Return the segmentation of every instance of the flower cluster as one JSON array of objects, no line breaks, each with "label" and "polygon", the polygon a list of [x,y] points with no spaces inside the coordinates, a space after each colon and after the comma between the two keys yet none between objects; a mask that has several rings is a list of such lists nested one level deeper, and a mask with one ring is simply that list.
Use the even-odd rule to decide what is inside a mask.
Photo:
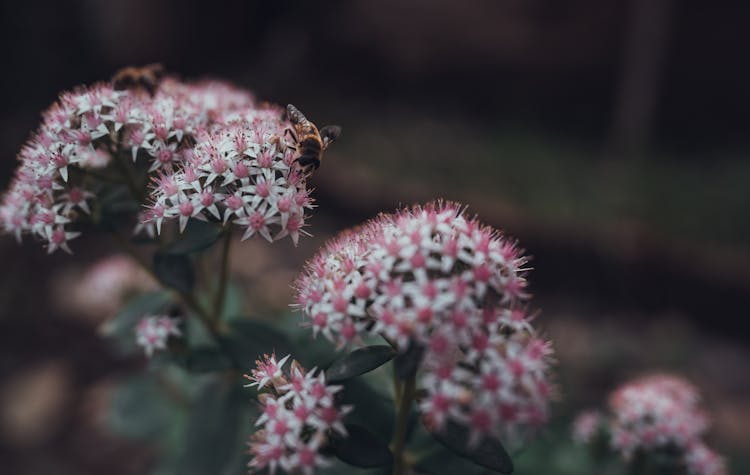
[{"label": "flower cluster", "polygon": [[304,222],[304,211],[313,205],[302,172],[294,165],[295,153],[281,137],[284,129],[280,110],[269,106],[261,109],[254,109],[244,114],[237,114],[221,126],[197,134],[197,145],[184,154],[181,168],[175,171],[160,173],[155,179],[150,204],[146,213],[146,220],[155,224],[158,232],[164,219],[178,219],[181,231],[190,219],[212,219],[226,224],[229,220],[245,229],[243,240],[257,234],[271,242],[289,235],[296,244]]},{"label": "flower cluster", "polygon": [[166,349],[168,340],[170,336],[181,336],[182,334],[178,326],[179,320],[165,315],[147,315],[142,317],[135,328],[136,343],[143,348],[147,357],[151,357],[156,350],[162,350]]},{"label": "flower cluster", "polygon": [[[618,452],[626,459],[631,459],[636,452],[649,453],[663,449],[676,450],[681,458],[681,462],[692,475],[721,475],[726,473],[722,459],[704,445],[701,438],[708,427],[707,415],[698,407],[699,397],[698,389],[680,377],[660,374],[645,377],[626,383],[613,392],[609,400],[611,415],[607,420],[601,417],[601,424],[606,426],[610,434],[610,442],[613,449]],[[583,413],[577,420],[574,434],[581,432],[579,427],[590,413]],[[589,437],[577,437],[584,442],[591,442]]]},{"label": "flower cluster", "polygon": [[90,214],[91,191],[85,188],[81,174],[91,169],[103,168],[109,164],[112,156],[103,144],[110,141],[110,135],[114,128],[109,126],[107,119],[114,110],[123,94],[104,84],[96,84],[90,87],[62,94],[57,102],[43,114],[43,122],[19,153],[18,158],[21,163],[0,208],[0,215],[5,231],[14,234],[19,241],[23,233],[31,233],[46,241],[50,254],[59,248],[69,252],[68,241],[78,236],[78,232],[68,230],[66,226],[80,213]]},{"label": "flower cluster", "polygon": [[611,395],[609,404],[614,416],[612,431],[612,443],[614,448],[629,457],[638,447],[648,450],[669,445],[684,447],[701,435],[707,427],[707,418],[697,407],[698,393],[696,388],[682,379],[666,375],[655,375],[630,382],[620,387]]},{"label": "flower cluster", "polygon": [[685,464],[689,475],[724,475],[728,474],[724,459],[721,456],[701,442],[695,442],[687,448],[684,459]]},{"label": "flower cluster", "polygon": [[573,439],[577,442],[583,444],[587,444],[592,442],[603,423],[603,418],[601,412],[594,410],[590,410],[580,413],[573,422]]},{"label": "flower cluster", "polygon": [[287,372],[283,368],[290,355],[277,361],[275,356],[264,355],[264,359],[256,361],[256,366],[246,378],[260,391],[259,400],[262,406],[262,414],[255,424],[262,427],[249,440],[250,452],[254,458],[248,463],[252,473],[268,467],[272,475],[279,467],[290,473],[314,474],[317,467],[327,466],[328,462],[319,452],[332,434],[347,436],[342,418],[352,409],[348,406],[336,407],[333,397],[342,387],[326,385],[324,373],[315,369],[307,371],[293,360]]},{"label": "flower cluster", "polygon": [[297,283],[297,303],[315,334],[319,333],[342,347],[361,341],[364,334],[381,334],[403,351],[414,344],[424,348],[420,386],[427,394],[419,405],[428,422],[440,430],[448,419],[469,426],[473,442],[486,434],[518,436],[523,429],[545,422],[552,386],[549,380],[550,345],[535,335],[523,304],[527,297],[523,266],[526,260],[513,242],[504,238],[495,230],[465,216],[463,209],[456,204],[439,202],[378,217],[360,228],[344,233],[332,241],[308,265]]},{"label": "flower cluster", "polygon": [[257,233],[270,241],[289,236],[296,242],[305,222],[305,211],[313,206],[306,183],[307,172],[296,166],[296,146],[284,132],[291,126],[278,106],[256,103],[251,95],[224,83],[212,81],[184,83],[167,77],[152,94],[137,88],[116,91],[111,84],[100,83],[62,94],[57,102],[43,113],[43,122],[19,153],[20,165],[0,207],[0,218],[4,231],[21,239],[22,234],[30,234],[44,241],[50,254],[58,249],[71,252],[67,242],[81,234],[70,225],[91,213],[97,197],[112,183],[128,183],[132,199],[147,207],[138,217],[138,229],[153,235],[160,231],[163,220],[175,220],[183,230],[189,219],[215,220],[226,224],[229,220],[245,229],[245,239]]}]

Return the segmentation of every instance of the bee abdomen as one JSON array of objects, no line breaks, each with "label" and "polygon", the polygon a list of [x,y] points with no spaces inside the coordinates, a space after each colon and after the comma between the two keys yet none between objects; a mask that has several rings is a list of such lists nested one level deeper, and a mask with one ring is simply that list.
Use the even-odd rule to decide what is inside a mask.
[{"label": "bee abdomen", "polygon": [[316,154],[320,153],[322,149],[322,145],[319,139],[315,137],[309,137],[302,140],[300,144],[301,149],[304,150],[306,155],[312,154]]}]

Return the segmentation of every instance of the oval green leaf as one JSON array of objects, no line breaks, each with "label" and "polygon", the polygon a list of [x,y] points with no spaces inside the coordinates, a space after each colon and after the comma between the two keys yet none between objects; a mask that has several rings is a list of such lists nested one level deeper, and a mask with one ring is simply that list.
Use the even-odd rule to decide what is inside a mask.
[{"label": "oval green leaf", "polygon": [[286,336],[268,323],[255,320],[238,320],[230,324],[230,332],[218,338],[223,350],[228,352],[237,367],[243,369],[253,366],[253,362],[261,355],[275,353],[280,358],[292,352],[292,345]]},{"label": "oval green leaf", "polygon": [[349,435],[345,437],[338,436],[332,439],[330,449],[333,454],[342,461],[350,465],[362,468],[371,468],[387,466],[393,464],[393,459],[392,454],[387,445],[374,435],[362,426],[351,424],[347,424],[346,429]]},{"label": "oval green leaf", "polygon": [[389,345],[374,345],[355,350],[343,358],[335,362],[327,369],[325,373],[327,381],[332,383],[344,381],[376,369],[392,359],[396,353]]},{"label": "oval green leaf", "polygon": [[184,232],[177,237],[178,238],[165,248],[164,252],[168,254],[186,254],[201,251],[210,247],[221,237],[223,231],[221,226],[215,223],[211,223],[197,220],[190,220]]},{"label": "oval green leaf", "polygon": [[115,336],[126,335],[131,339],[134,327],[141,317],[147,314],[158,314],[163,312],[167,309],[171,302],[171,298],[168,292],[160,291],[155,291],[138,295],[129,300],[113,319],[105,323],[102,327],[102,332],[108,336]]},{"label": "oval green leaf", "polygon": [[154,254],[153,262],[155,275],[166,285],[184,293],[190,293],[195,283],[195,275],[192,263],[189,257],[184,254],[169,254],[160,251]]},{"label": "oval green leaf", "polygon": [[475,446],[468,446],[469,436],[469,430],[464,426],[449,421],[441,431],[431,431],[427,428],[434,438],[443,445],[458,455],[472,461],[476,464],[503,474],[508,474],[512,473],[514,468],[512,460],[502,444],[497,438],[486,436]]},{"label": "oval green leaf", "polygon": [[190,415],[185,432],[184,448],[182,456],[177,462],[177,468],[174,473],[183,475],[221,474],[233,460],[233,456],[236,451],[243,405],[247,403],[244,396],[236,387],[228,386],[220,380],[206,386],[190,407]]}]

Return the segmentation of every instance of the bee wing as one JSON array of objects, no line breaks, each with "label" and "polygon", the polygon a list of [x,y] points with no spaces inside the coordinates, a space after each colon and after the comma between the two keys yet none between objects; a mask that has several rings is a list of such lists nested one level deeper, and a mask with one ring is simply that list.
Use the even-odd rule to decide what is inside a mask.
[{"label": "bee wing", "polygon": [[286,109],[287,117],[292,123],[297,124],[302,123],[307,121],[304,115],[292,104],[288,104]]},{"label": "bee wing", "polygon": [[334,125],[330,125],[322,127],[319,132],[321,138],[326,146],[334,142],[338,139],[341,134],[342,130],[340,126]]}]

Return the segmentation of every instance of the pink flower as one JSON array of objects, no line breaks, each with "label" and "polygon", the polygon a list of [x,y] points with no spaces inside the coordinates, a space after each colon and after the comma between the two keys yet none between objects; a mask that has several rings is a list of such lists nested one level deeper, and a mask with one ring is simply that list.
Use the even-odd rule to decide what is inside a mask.
[{"label": "pink flower", "polygon": [[697,406],[699,398],[697,389],[685,380],[671,375],[653,375],[630,382],[617,389],[610,397],[609,404],[613,414],[612,429],[614,448],[628,457],[638,448],[648,450],[669,445],[685,447],[698,438],[707,428],[708,424],[706,416]]},{"label": "pink flower", "polygon": [[[182,231],[191,219],[222,221],[234,216],[250,235],[259,234],[269,240],[277,240],[289,236],[296,243],[312,203],[304,174],[294,165],[293,144],[284,132],[290,125],[283,117],[282,108],[265,104],[258,105],[250,94],[220,82],[185,83],[167,77],[152,95],[130,90],[114,90],[110,84],[97,84],[62,94],[57,102],[44,113],[42,123],[18,155],[20,163],[13,180],[0,205],[0,221],[5,232],[19,237],[29,234],[47,243],[50,252],[60,249],[70,251],[67,242],[78,234],[71,228],[82,213],[89,214],[96,201],[94,191],[101,188],[98,181],[102,175],[123,174],[123,166],[111,166],[113,161],[134,161],[138,170],[148,170],[147,177],[123,177],[130,181],[153,183],[145,206],[149,212],[138,215],[137,231],[160,233],[163,221],[177,220]],[[264,216],[264,225],[253,227],[241,220],[258,213]],[[105,173],[92,173],[93,168],[106,168]],[[45,220],[50,212],[55,214],[53,222]],[[302,200],[289,200],[290,196],[302,196]]]},{"label": "pink flower", "polygon": [[75,304],[77,310],[102,318],[112,316],[127,299],[137,293],[156,289],[157,285],[151,276],[129,257],[115,254],[104,258],[94,263],[75,284],[69,297]]},{"label": "pink flower", "polygon": [[250,376],[244,376],[252,382],[245,387],[257,386],[259,391],[261,389],[269,382],[280,379],[282,375],[282,369],[287,360],[291,357],[288,355],[277,362],[275,356],[264,355],[264,360],[256,360],[256,368],[251,371]]},{"label": "pink flower", "polygon": [[584,444],[591,442],[602,424],[603,420],[602,414],[600,412],[593,410],[589,410],[579,414],[574,421],[573,426],[573,437],[576,442]]},{"label": "pink flower", "polygon": [[404,210],[392,215],[382,215],[361,227],[342,233],[309,262],[296,284],[298,306],[316,335],[320,333],[339,347],[348,346],[370,335],[384,335],[402,351],[415,343],[425,348],[419,385],[428,395],[419,406],[428,421],[439,429],[449,419],[470,427],[473,443],[485,435],[520,436],[545,422],[552,386],[549,379],[551,349],[548,343],[535,337],[529,318],[523,310],[526,298],[524,258],[513,242],[502,237],[499,232],[467,217],[460,205],[438,202]]},{"label": "pink flower", "polygon": [[150,358],[156,350],[162,350],[166,349],[168,340],[170,336],[176,336],[178,337],[182,335],[178,325],[179,320],[165,315],[158,316],[150,315],[145,315],[138,323],[135,328],[136,340],[137,345],[143,347],[146,356]]},{"label": "pink flower", "polygon": [[266,355],[256,362],[256,366],[246,378],[252,382],[247,386],[257,386],[259,391],[268,385],[268,391],[258,396],[264,410],[255,425],[261,428],[249,439],[250,452],[253,458],[248,465],[252,473],[267,468],[273,474],[280,467],[288,473],[314,474],[317,468],[326,466],[330,463],[319,452],[333,432],[346,437],[343,417],[352,410],[350,406],[335,407],[334,396],[342,387],[326,385],[324,373],[315,369],[308,372],[293,360],[288,371],[282,370],[290,355],[277,361],[275,355]]},{"label": "pink flower", "polygon": [[715,452],[707,447],[701,442],[696,442],[688,447],[684,457],[686,467],[689,475],[726,475],[728,472],[724,459]]},{"label": "pink flower", "polygon": [[668,448],[675,451],[689,475],[723,475],[727,473],[723,459],[705,446],[701,438],[708,426],[707,417],[698,406],[699,396],[697,388],[680,377],[664,374],[658,374],[644,377],[625,383],[614,391],[609,398],[610,415],[605,417],[594,411],[584,412],[576,419],[573,430],[574,438],[580,442],[590,443],[597,429],[608,430],[611,447],[629,461],[637,451],[646,455]]}]

